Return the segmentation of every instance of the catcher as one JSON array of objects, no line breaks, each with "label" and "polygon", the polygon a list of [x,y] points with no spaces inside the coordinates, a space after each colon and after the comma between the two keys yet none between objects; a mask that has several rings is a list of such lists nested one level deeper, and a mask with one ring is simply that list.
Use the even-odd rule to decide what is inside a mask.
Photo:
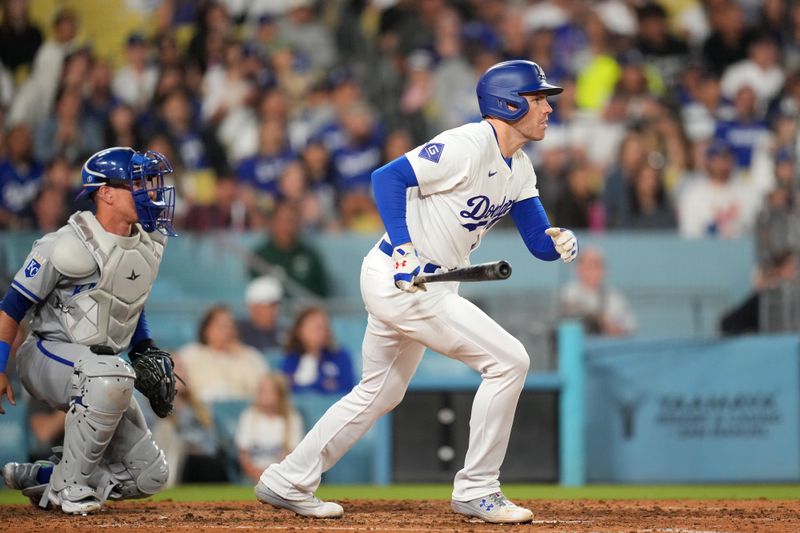
[{"label": "catcher", "polygon": [[[171,356],[153,345],[143,309],[159,268],[168,236],[173,236],[174,189],[164,186],[164,175],[173,171],[165,156],[156,152],[139,153],[130,148],[114,147],[96,153],[87,160],[82,169],[83,188],[79,196],[90,196],[96,212],[80,211],[72,215],[64,227],[37,240],[0,305],[0,414],[4,414],[3,395],[14,406],[14,394],[6,370],[11,345],[22,320],[30,309],[30,333],[17,351],[16,364],[23,386],[34,397],[67,412],[62,456],[54,462],[10,463],[2,467],[6,486],[20,491],[41,507],[54,506],[69,514],[86,514],[99,511],[106,499],[140,498],[155,494],[166,484],[168,469],[164,455],[155,443],[132,391],[135,387],[149,399],[153,411],[162,418],[171,413],[175,387]],[[119,355],[129,347],[130,364]]]}]

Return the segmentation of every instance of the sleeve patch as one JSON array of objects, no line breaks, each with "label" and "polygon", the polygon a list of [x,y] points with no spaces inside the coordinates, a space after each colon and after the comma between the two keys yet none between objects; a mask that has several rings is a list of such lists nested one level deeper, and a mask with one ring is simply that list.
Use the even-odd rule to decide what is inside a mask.
[{"label": "sleeve patch", "polygon": [[45,261],[46,260],[35,254],[34,255],[26,266],[24,270],[26,278],[32,278],[36,277]]},{"label": "sleeve patch", "polygon": [[421,150],[418,155],[422,158],[430,161],[434,163],[438,163],[444,148],[444,143],[428,143]]}]

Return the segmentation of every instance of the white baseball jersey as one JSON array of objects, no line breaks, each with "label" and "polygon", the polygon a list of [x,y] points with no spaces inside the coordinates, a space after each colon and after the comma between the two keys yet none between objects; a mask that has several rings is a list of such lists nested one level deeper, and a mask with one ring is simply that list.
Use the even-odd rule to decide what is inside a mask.
[{"label": "white baseball jersey", "polygon": [[416,175],[420,187],[407,188],[407,222],[412,243],[423,258],[448,269],[467,265],[470,252],[479,246],[482,236],[509,211],[515,202],[538,196],[535,171],[527,155],[520,149],[513,155],[510,169],[500,152],[493,128],[488,121],[469,124],[443,132],[429,142],[410,151],[406,155]]}]

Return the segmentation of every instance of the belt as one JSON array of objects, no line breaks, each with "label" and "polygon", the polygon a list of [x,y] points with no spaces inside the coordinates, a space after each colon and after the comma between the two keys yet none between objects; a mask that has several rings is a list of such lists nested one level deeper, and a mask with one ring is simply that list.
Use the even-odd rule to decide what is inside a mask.
[{"label": "belt", "polygon": [[[384,239],[382,239],[378,247],[385,254],[391,258],[393,254],[393,247],[389,242]],[[440,266],[432,263],[428,263],[423,267],[422,271],[427,274],[432,273],[441,268]]]}]

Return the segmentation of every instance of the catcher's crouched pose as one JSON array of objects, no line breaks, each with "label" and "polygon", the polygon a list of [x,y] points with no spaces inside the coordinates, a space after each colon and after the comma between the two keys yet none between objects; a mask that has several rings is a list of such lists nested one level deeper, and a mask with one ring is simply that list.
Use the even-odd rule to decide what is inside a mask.
[{"label": "catcher's crouched pose", "polygon": [[[3,467],[3,479],[10,488],[20,490],[42,507],[57,506],[65,513],[84,514],[98,511],[106,499],[139,498],[157,493],[166,483],[168,471],[163,452],[156,446],[132,391],[136,388],[145,395],[158,416],[165,417],[171,412],[175,386],[170,355],[156,348],[151,340],[143,309],[157,274],[168,236],[173,235],[174,189],[163,185],[164,175],[173,170],[164,155],[154,152],[140,153],[125,147],[115,147],[93,154],[82,167],[83,195],[91,196],[97,212],[75,212],[64,227],[37,240],[0,305],[0,414],[4,394],[14,404],[13,391],[5,372],[11,345],[22,319],[30,309],[30,334],[17,351],[16,365],[24,387],[34,397],[66,412],[63,454],[57,462],[9,463]],[[130,364],[119,355],[129,348]]]}]

